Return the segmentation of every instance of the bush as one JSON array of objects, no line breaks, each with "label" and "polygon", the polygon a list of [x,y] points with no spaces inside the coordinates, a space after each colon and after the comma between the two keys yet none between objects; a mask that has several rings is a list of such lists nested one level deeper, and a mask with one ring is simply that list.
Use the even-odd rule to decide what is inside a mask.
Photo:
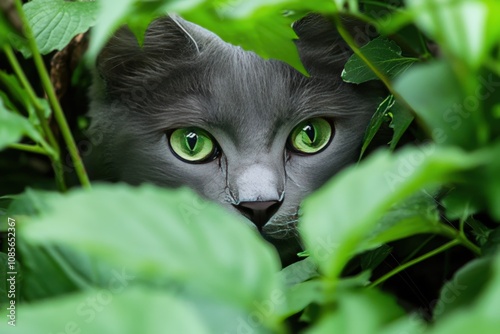
[{"label": "bush", "polygon": [[[310,333],[497,333],[500,326],[500,227],[500,93],[500,26],[495,21],[500,11],[500,4],[493,0],[389,1],[348,0],[280,1],[150,1],[128,0],[84,1],[34,0],[22,5],[20,0],[0,4],[0,43],[3,53],[0,69],[0,171],[2,176],[0,193],[1,269],[0,298],[3,333],[281,333],[303,331]],[[291,23],[312,11],[330,16],[354,54],[344,66],[343,80],[355,84],[379,79],[389,93],[375,112],[364,139],[363,151],[384,123],[394,130],[389,145],[343,171],[303,202],[299,230],[306,247],[305,259],[282,269],[274,249],[217,205],[205,202],[188,189],[170,190],[147,185],[133,187],[121,184],[90,185],[71,130],[84,129],[83,119],[62,109],[61,88],[84,92],[86,79],[83,62],[73,70],[74,87],[57,81],[64,73],[53,66],[52,81],[46,68],[46,59],[92,27],[90,42],[83,61],[91,65],[111,32],[127,22],[140,41],[149,22],[165,12],[174,12],[261,56],[283,60],[305,73],[294,45]],[[359,38],[343,27],[341,17],[348,14],[377,28],[360,33],[371,41],[358,46]],[[72,174],[82,187],[66,188]],[[403,136],[414,138],[415,143],[397,144]],[[406,286],[394,280],[403,272]],[[411,299],[405,289],[417,290]],[[416,298],[433,298],[416,304]],[[427,293],[436,287],[438,294]]]}]

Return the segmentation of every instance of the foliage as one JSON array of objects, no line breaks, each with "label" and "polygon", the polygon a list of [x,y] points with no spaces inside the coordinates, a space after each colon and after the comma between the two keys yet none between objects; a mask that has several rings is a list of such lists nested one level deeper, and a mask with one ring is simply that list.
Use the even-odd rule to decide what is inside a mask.
[{"label": "foliage", "polygon": [[[0,46],[7,64],[0,65],[0,145],[3,160],[15,155],[19,161],[42,157],[53,167],[54,182],[28,181],[29,173],[15,183],[36,187],[16,194],[5,188],[0,191],[0,231],[8,232],[12,217],[17,223],[17,296],[8,296],[9,256],[6,232],[0,237],[0,296],[2,333],[77,332],[108,333],[287,333],[299,322],[305,333],[471,333],[496,333],[500,327],[500,227],[500,93],[500,26],[495,22],[500,6],[496,0],[444,0],[370,1],[366,0],[260,1],[223,0],[97,1],[34,0],[23,5],[17,0],[0,6]],[[91,64],[111,33],[122,24],[129,24],[140,42],[150,20],[166,12],[174,12],[263,57],[281,59],[305,73],[292,40],[295,35],[289,24],[311,11],[330,15],[354,54],[345,66],[342,79],[354,84],[378,80],[387,87],[388,97],[378,106],[365,136],[363,152],[385,122],[394,131],[390,146],[363,159],[358,165],[345,169],[303,202],[299,228],[309,258],[279,270],[279,257],[269,245],[235,217],[186,189],[172,190],[149,186],[91,185],[42,57],[66,46],[74,36],[92,27],[86,61]],[[398,294],[390,294],[391,278],[410,267],[457,247],[467,250],[472,259],[440,281],[441,292],[429,310],[404,310],[398,303]],[[404,242],[423,234],[435,241],[429,250],[423,242],[391,270],[381,265],[400,239]],[[372,24],[381,33],[364,32],[372,40],[363,46],[341,24],[340,16],[347,14]],[[74,170],[82,187],[67,191],[65,172]],[[16,301],[17,329],[7,323],[11,302]],[[420,142],[395,150],[401,137],[411,135]],[[41,99],[41,86],[47,97]]]}]

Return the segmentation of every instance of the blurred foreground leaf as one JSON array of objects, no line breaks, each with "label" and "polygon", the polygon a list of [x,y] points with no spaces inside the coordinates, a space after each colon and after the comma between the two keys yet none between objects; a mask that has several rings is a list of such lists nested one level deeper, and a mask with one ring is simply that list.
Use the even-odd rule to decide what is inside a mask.
[{"label": "blurred foreground leaf", "polygon": [[345,170],[304,201],[302,218],[299,226],[308,250],[324,274],[333,281],[337,279],[346,263],[366,239],[367,235],[375,226],[384,213],[396,203],[425,186],[443,184],[450,178],[453,172],[465,170],[481,163],[481,160],[472,158],[460,150],[452,149],[442,149],[430,145],[422,148],[409,148],[391,156],[386,150],[373,155],[358,166]]},{"label": "blurred foreground leaf", "polygon": [[260,236],[237,217],[214,204],[202,201],[190,189],[170,190],[147,186],[138,188],[122,185],[109,186],[97,185],[90,191],[74,190],[65,197],[48,198],[49,211],[35,219],[22,231],[28,240],[43,244],[56,242],[86,253],[108,262],[113,266],[135,273],[143,279],[156,282],[162,278],[165,284],[182,289],[186,295],[209,298],[248,311],[252,310],[263,300],[267,299],[276,282],[275,274],[279,267],[279,261],[274,249],[263,241]]},{"label": "blurred foreground leaf", "polygon": [[132,288],[119,293],[114,293],[110,290],[95,290],[66,297],[29,305],[23,305],[16,310],[18,318],[14,327],[7,324],[6,310],[2,310],[3,320],[0,324],[0,328],[4,334],[63,333],[98,333],[119,334],[132,334],[143,333],[147,334],[160,333],[209,333],[194,309],[178,298],[168,294],[143,288]]}]

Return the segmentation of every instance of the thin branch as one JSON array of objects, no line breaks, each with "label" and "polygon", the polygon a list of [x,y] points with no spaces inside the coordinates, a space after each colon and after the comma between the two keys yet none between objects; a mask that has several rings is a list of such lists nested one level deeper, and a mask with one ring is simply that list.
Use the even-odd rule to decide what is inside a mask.
[{"label": "thin branch", "polygon": [[378,285],[382,283],[391,277],[412,266],[427,259],[445,251],[455,246],[460,244],[460,241],[455,239],[447,243],[442,246],[427,253],[419,257],[405,263],[397,267],[391,271],[381,277],[369,285],[370,288],[376,287]]},{"label": "thin branch", "polygon": [[50,156],[49,152],[43,148],[39,146],[15,143],[7,146],[8,148],[12,149],[21,150],[27,152]]},{"label": "thin branch", "polygon": [[[54,116],[59,126],[63,138],[67,146],[75,168],[75,170],[82,187],[87,188],[91,187],[90,182],[75,142],[59,102],[56,95],[48,73],[35,41],[31,28],[22,8],[22,4],[20,0],[15,0],[16,7],[25,30],[25,34],[32,52],[33,58],[43,86],[47,95],[50,104],[53,110]],[[62,172],[62,166],[56,166],[56,171]]]}]

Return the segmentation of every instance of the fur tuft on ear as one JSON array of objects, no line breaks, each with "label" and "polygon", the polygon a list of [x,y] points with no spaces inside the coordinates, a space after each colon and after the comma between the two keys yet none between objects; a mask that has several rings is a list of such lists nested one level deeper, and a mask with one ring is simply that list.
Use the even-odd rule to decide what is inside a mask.
[{"label": "fur tuft on ear", "polygon": [[111,96],[116,96],[121,92],[137,85],[139,79],[143,82],[149,78],[162,76],[166,76],[172,71],[195,59],[202,51],[212,43],[218,43],[220,40],[216,35],[177,16],[167,16],[154,20],[146,30],[143,47],[139,46],[137,39],[128,27],[122,27],[114,34],[98,56],[96,64],[98,76],[103,82],[106,95]]},{"label": "fur tuft on ear", "polygon": [[[340,35],[334,23],[333,19],[317,14],[309,14],[300,20],[294,23],[293,28],[300,39],[295,40],[301,60],[305,67],[311,75],[324,77],[333,75],[340,76],[346,62],[353,53],[350,48]],[[341,18],[341,23],[354,38],[358,45],[366,44],[371,38],[378,35],[376,31],[369,25],[353,18],[345,16]]]}]

